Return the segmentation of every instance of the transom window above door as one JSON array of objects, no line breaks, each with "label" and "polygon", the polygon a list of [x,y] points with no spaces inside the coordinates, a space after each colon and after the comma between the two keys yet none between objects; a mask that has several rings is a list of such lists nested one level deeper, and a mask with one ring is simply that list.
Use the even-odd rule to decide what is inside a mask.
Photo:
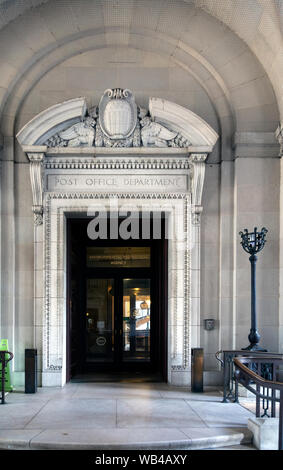
[{"label": "transom window above door", "polygon": [[118,246],[114,247],[87,247],[87,268],[122,268],[120,267],[128,268],[147,268],[151,266],[150,259],[151,256],[150,247],[130,247],[132,246],[125,247],[121,247]]}]

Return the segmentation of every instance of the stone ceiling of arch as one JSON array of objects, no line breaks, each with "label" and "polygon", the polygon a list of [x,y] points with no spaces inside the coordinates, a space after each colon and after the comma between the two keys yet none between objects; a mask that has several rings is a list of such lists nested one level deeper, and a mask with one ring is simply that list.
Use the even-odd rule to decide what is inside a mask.
[{"label": "stone ceiling of arch", "polygon": [[[238,130],[273,131],[277,125],[278,117],[276,101],[272,88],[265,70],[244,42],[237,37],[228,27],[211,16],[217,16],[217,12],[211,8],[221,4],[220,0],[191,2],[177,1],[128,0],[100,2],[86,1],[82,2],[70,0],[56,2],[52,0],[43,4],[10,22],[0,33],[2,73],[0,79],[1,98],[5,98],[12,91],[3,111],[2,130],[5,135],[14,135],[14,116],[20,111],[23,97],[29,98],[29,92],[44,83],[44,76],[53,68],[71,71],[68,80],[81,70],[80,81],[90,80],[91,74],[106,67],[116,69],[116,78],[134,65],[125,65],[125,50],[130,47],[132,56],[139,67],[153,70],[157,63],[164,65],[164,74],[156,85],[156,95],[163,97],[160,83],[169,80],[170,70],[175,67],[179,74],[188,72],[188,88],[181,92],[190,92],[190,83],[197,83],[210,100],[220,122],[222,135],[230,135],[235,130],[233,119],[236,123]],[[233,0],[233,7],[231,11],[227,7],[229,0],[225,0],[227,17],[226,22],[233,28],[232,21],[247,24],[245,19],[233,20],[235,14],[237,19],[235,6],[243,2]],[[265,1],[259,1],[259,10],[254,11],[254,20],[259,25]],[[132,87],[137,95],[139,86],[138,77]],[[150,67],[150,60],[158,53],[155,64]],[[194,7],[193,2],[207,11]],[[177,95],[170,100],[179,102]],[[88,62],[91,55],[95,63]],[[113,55],[113,45],[118,46]],[[34,0],[26,3],[39,3]],[[71,93],[71,88],[65,92]]]}]

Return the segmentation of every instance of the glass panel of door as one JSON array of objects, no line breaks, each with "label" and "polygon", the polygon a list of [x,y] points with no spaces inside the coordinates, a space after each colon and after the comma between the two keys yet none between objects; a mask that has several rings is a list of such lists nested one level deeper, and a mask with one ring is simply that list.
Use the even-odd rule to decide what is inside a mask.
[{"label": "glass panel of door", "polygon": [[151,306],[150,285],[150,279],[123,279],[123,361],[141,361],[150,362],[150,310]]},{"label": "glass panel of door", "polygon": [[113,279],[99,278],[87,278],[86,295],[85,332],[86,337],[85,346],[85,358],[87,363],[97,364],[110,363],[149,363],[151,359],[151,286],[150,279],[120,278]]},{"label": "glass panel of door", "polygon": [[114,307],[115,303],[114,292],[114,279],[101,279],[87,278],[86,306],[85,327],[86,341],[85,339],[86,362],[112,362],[114,359]]}]

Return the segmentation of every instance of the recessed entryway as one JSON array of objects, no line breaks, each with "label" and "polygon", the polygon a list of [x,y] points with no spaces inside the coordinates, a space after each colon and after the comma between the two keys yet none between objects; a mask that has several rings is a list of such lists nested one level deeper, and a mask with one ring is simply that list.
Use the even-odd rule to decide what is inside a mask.
[{"label": "recessed entryway", "polygon": [[67,380],[88,381],[114,380],[119,381],[166,381],[167,375],[167,243],[165,236],[165,219],[161,219],[160,238],[133,239],[123,240],[121,236],[116,239],[90,239],[88,227],[91,222],[91,218],[78,218],[72,217],[67,220],[68,246],[68,287],[67,304],[68,308],[67,321]]}]

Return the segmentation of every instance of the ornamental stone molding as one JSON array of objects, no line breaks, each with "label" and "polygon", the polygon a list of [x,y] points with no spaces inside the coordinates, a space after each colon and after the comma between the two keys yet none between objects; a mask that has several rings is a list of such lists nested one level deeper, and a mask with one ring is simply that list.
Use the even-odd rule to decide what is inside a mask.
[{"label": "ornamental stone molding", "polygon": [[169,101],[158,98],[150,98],[149,103],[149,113],[154,121],[169,127],[170,129],[179,133],[185,139],[191,143],[191,146],[207,146],[207,152],[211,152],[218,138],[217,133],[202,119],[190,110]]},{"label": "ornamental stone molding", "polygon": [[44,111],[27,123],[17,135],[17,139],[22,146],[44,145],[48,148],[59,147],[81,148],[96,147],[124,148],[133,147],[166,148],[170,147],[177,148],[188,148],[194,146],[202,146],[207,148],[207,152],[211,151],[218,138],[217,133],[203,120],[191,111],[174,103],[158,98],[150,98],[148,110],[144,110],[136,104],[133,93],[127,89],[106,89],[98,105],[87,109],[86,98],[73,99],[51,107]]},{"label": "ornamental stone molding", "polygon": [[[150,98],[148,110],[142,109],[136,104],[134,95],[129,89],[106,89],[98,105],[88,109],[85,97],[73,99],[51,107],[36,116],[17,133],[17,138],[30,162],[30,172],[33,201],[34,222],[39,226],[43,221],[43,192],[50,189],[49,181],[53,178],[46,175],[52,171],[69,172],[69,182],[75,181],[74,172],[121,171],[171,172],[188,170],[188,185],[184,181],[177,190],[192,191],[192,207],[193,219],[198,225],[201,212],[201,197],[203,186],[206,156],[212,151],[218,136],[210,126],[198,116],[181,106],[159,98]],[[150,188],[143,187],[140,179],[140,189],[155,191],[159,183],[162,187],[161,178]],[[87,188],[87,179],[84,185],[82,178],[75,189],[83,190],[95,188]],[[175,189],[172,185],[167,188],[169,192]],[[59,184],[56,189],[60,189]]]},{"label": "ornamental stone molding", "polygon": [[[117,193],[51,192],[46,195],[45,202],[45,209],[46,219],[44,229],[45,233],[44,272],[44,289],[45,293],[44,312],[43,368],[45,376],[49,377],[50,372],[62,374],[64,350],[63,352],[62,330],[55,325],[64,325],[64,309],[63,305],[66,301],[63,283],[59,280],[65,269],[63,256],[60,250],[64,237],[64,215],[76,213],[85,215],[91,208],[93,212],[106,205],[112,206],[110,201],[116,200],[118,205],[126,203],[138,207],[142,210],[170,210],[175,225],[183,229],[186,235],[184,240],[180,242],[173,237],[169,242],[169,257],[168,268],[171,281],[171,291],[176,293],[169,298],[170,310],[171,346],[169,353],[170,359],[170,370],[175,371],[188,371],[190,360],[190,324],[191,312],[190,295],[191,291],[190,278],[190,246],[191,242],[190,225],[190,209],[191,203],[189,194],[169,193],[164,194],[156,193]],[[179,290],[179,297],[175,296]],[[60,385],[60,380],[55,384]]]},{"label": "ornamental stone molding", "polygon": [[31,146],[36,145],[42,145],[42,143],[50,138],[56,133],[68,128],[72,124],[80,122],[84,119],[87,107],[85,98],[76,98],[50,107],[36,116],[23,127],[16,137],[21,145],[27,145]]}]

